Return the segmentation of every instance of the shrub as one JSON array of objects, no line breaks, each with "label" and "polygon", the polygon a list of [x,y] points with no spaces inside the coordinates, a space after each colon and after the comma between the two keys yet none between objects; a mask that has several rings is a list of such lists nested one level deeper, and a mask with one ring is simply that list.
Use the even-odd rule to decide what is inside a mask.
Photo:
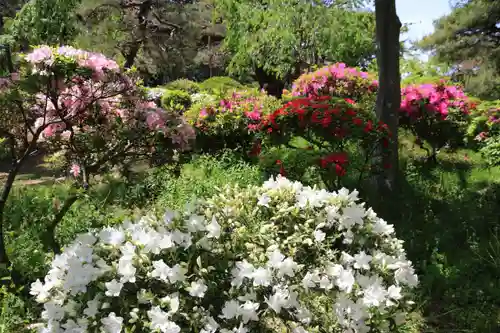
[{"label": "shrub", "polygon": [[192,102],[190,94],[184,91],[180,90],[170,90],[166,89],[163,93],[161,100],[161,104],[164,109],[171,110],[177,112],[182,113],[189,108]]},{"label": "shrub", "polygon": [[376,91],[378,87],[378,82],[370,77],[368,73],[360,71],[355,68],[350,68],[342,63],[338,63],[324,67],[312,72],[301,75],[292,85],[292,96],[321,96],[326,95],[343,98],[349,98],[358,102],[362,99]]},{"label": "shrub", "polygon": [[[263,118],[259,124],[258,129],[266,143],[272,146],[287,146],[302,149],[313,150],[323,156],[314,162],[321,167],[321,174],[324,182],[330,189],[340,186],[341,180],[346,174],[348,169],[358,172],[358,176],[360,180],[367,175],[366,171],[376,172],[376,164],[369,165],[376,160],[373,158],[378,144],[382,142],[384,147],[388,147],[390,134],[385,124],[375,122],[371,114],[361,110],[349,102],[328,96],[306,97],[293,100],[271,114]],[[364,152],[363,165],[352,165],[347,152],[350,145],[355,145],[356,150]],[[293,143],[298,137],[303,139],[299,146]]]},{"label": "shrub", "polygon": [[[122,71],[116,62],[102,55],[68,47],[53,48],[41,45],[23,58],[21,75],[9,83],[9,87],[0,92],[0,135],[9,139],[13,167],[8,178],[9,183],[4,187],[2,196],[7,197],[16,175],[29,155],[38,147],[45,147],[49,152],[58,154],[64,165],[71,165],[70,171],[74,177],[75,187],[84,191],[88,189],[92,177],[121,165],[125,169],[137,160],[152,157],[153,153],[161,149],[163,154],[188,149],[194,136],[194,130],[180,116],[163,110],[147,99],[145,91],[132,71]],[[62,207],[61,214],[78,199],[80,190],[75,192]],[[49,229],[54,230],[61,215],[55,214],[54,224]],[[0,223],[2,219],[3,205],[0,209]],[[6,260],[1,251],[0,260]]]},{"label": "shrub", "polygon": [[188,122],[196,128],[198,137],[197,146],[201,151],[210,152],[218,151],[225,148],[248,150],[253,143],[254,139],[254,135],[253,131],[263,114],[267,114],[276,108],[280,106],[280,101],[273,97],[257,91],[247,90],[249,91],[235,92],[230,94],[225,98],[215,103],[207,103],[194,105],[185,115]]},{"label": "shrub", "polygon": [[[419,142],[426,141],[431,147],[431,151],[428,150],[430,158],[435,159],[439,149],[447,145],[453,148],[458,146],[463,143],[465,135],[470,119],[469,115],[470,111],[473,106],[460,88],[455,86],[447,86],[442,83],[437,84],[426,84],[418,86],[408,86],[402,89],[402,97],[400,113],[400,123],[411,130],[417,137]],[[425,148],[422,142],[421,147]]]},{"label": "shrub", "polygon": [[212,93],[223,93],[223,94],[237,90],[241,90],[245,87],[237,81],[229,77],[225,77],[221,76],[220,77],[216,76],[217,77],[212,77],[204,81],[200,85],[200,89],[207,92]]},{"label": "shrub", "polygon": [[173,209],[181,209],[185,206],[186,202],[193,202],[200,198],[212,196],[216,194],[227,184],[237,184],[241,186],[258,185],[263,181],[262,173],[259,167],[243,160],[239,155],[229,151],[223,151],[222,153],[214,155],[202,155],[183,165],[179,177],[174,177],[171,172],[160,169],[155,172],[155,177],[159,192],[157,203],[163,207],[170,207]]},{"label": "shrub", "polygon": [[170,82],[165,85],[165,88],[172,90],[179,90],[192,94],[196,93],[200,91],[200,87],[199,84],[193,81],[186,79],[179,79],[174,81]]},{"label": "shrub", "polygon": [[488,165],[493,166],[500,165],[500,101],[491,101],[487,102],[483,102],[478,105],[477,111],[473,113],[473,118],[467,132],[469,141],[475,142],[479,146],[479,150],[485,159]]},{"label": "shrub", "polygon": [[146,216],[139,220],[81,235],[56,258],[44,282],[36,281],[30,291],[44,307],[42,318],[47,322],[46,331],[54,332],[61,327],[90,332],[154,331],[167,332],[196,331],[208,332],[255,331],[278,332],[291,329],[295,332],[315,331],[319,327],[326,331],[349,330],[364,331],[387,331],[402,324],[409,308],[411,292],[418,282],[411,263],[406,259],[401,241],[393,236],[394,228],[357,201],[357,193],[343,189],[336,193],[321,191],[279,177],[265,182],[263,186],[250,188],[226,187],[220,194],[180,212],[167,211],[162,217]]}]

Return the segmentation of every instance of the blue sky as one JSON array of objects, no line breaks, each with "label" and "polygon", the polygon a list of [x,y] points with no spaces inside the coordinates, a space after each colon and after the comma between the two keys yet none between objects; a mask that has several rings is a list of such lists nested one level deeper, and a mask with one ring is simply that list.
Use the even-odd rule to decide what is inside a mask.
[{"label": "blue sky", "polygon": [[396,0],[396,3],[398,15],[402,23],[414,23],[409,28],[409,32],[406,37],[411,40],[417,40],[430,33],[433,31],[433,21],[447,14],[451,11],[448,0]]}]

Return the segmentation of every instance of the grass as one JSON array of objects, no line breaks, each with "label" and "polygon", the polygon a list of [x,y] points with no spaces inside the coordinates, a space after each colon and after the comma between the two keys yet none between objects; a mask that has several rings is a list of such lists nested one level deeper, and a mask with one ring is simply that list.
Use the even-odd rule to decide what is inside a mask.
[{"label": "grass", "polygon": [[[405,240],[405,247],[420,276],[421,284],[417,297],[417,308],[406,332],[446,333],[461,332],[499,332],[500,325],[500,168],[487,169],[479,155],[467,150],[440,153],[437,166],[423,162],[423,152],[413,147],[410,140],[402,140],[401,191],[395,199],[380,201],[376,193],[367,192],[367,202],[384,218],[395,225],[398,237]],[[242,161],[229,153],[216,157],[201,156],[184,165],[178,178],[166,168],[150,171],[133,182],[126,183],[115,180],[105,186],[95,187],[90,195],[72,208],[58,229],[58,238],[66,244],[79,232],[95,227],[118,222],[124,218],[139,214],[149,207],[179,208],[198,197],[212,195],[226,183],[238,183],[243,186],[259,183],[268,176],[260,167]],[[46,271],[46,261],[52,257],[40,241],[41,234],[52,216],[54,200],[64,200],[66,184],[55,183],[35,186],[17,186],[8,205],[6,229],[9,233],[9,250],[17,269],[22,273],[26,283],[44,275]],[[32,302],[26,290],[17,290],[18,286],[5,286],[0,291],[1,302],[0,311],[0,332],[21,332],[25,324],[37,316],[39,309]],[[314,177],[295,173],[292,177],[305,178],[307,182],[314,182]],[[297,159],[298,164],[305,159],[301,154],[291,154],[286,158]]]},{"label": "grass", "polygon": [[401,191],[395,200],[383,202],[377,202],[376,196],[369,201],[380,215],[395,224],[399,237],[405,240],[405,246],[409,257],[418,269],[421,280],[419,310],[422,316],[421,332],[497,332],[500,328],[500,222],[500,168],[486,168],[483,164],[480,156],[472,151],[464,150],[440,154],[438,165],[430,165],[422,161],[423,152],[406,146],[402,164],[402,182]]}]

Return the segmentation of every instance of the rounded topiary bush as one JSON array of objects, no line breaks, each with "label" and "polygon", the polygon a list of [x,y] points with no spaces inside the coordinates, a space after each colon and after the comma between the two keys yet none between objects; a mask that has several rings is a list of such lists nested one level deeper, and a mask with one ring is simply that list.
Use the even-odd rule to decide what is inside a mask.
[{"label": "rounded topiary bush", "polygon": [[317,332],[321,331],[332,332],[387,332],[403,322],[410,304],[411,288],[417,284],[417,277],[403,250],[401,241],[394,237],[394,228],[357,200],[357,193],[342,189],[336,193],[314,189],[279,177],[267,181],[260,187],[239,188],[229,186],[220,190],[220,194],[187,207],[183,212],[166,212],[162,217],[146,216],[135,222],[127,221],[120,225],[81,235],[59,255],[54,260],[44,282],[34,282],[30,291],[44,307],[42,318],[48,323],[44,332],[182,332]]},{"label": "rounded topiary bush", "polygon": [[192,102],[190,94],[184,91],[180,90],[172,90],[166,89],[163,93],[161,100],[162,107],[169,110],[180,112],[184,111],[190,107]]},{"label": "rounded topiary bush", "polygon": [[165,88],[172,90],[179,90],[184,91],[190,94],[192,94],[196,93],[200,91],[200,87],[198,83],[187,79],[179,79],[170,82],[165,85]]},{"label": "rounded topiary bush", "polygon": [[205,91],[212,92],[220,92],[225,93],[230,91],[239,90],[243,89],[244,87],[241,83],[229,77],[219,76],[215,76],[217,77],[212,77],[200,83],[200,89]]}]

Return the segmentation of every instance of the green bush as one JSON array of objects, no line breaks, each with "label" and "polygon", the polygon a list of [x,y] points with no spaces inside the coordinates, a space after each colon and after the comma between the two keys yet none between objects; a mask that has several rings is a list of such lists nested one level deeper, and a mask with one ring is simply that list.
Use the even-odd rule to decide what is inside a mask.
[{"label": "green bush", "polygon": [[157,188],[160,192],[157,201],[158,206],[167,206],[177,209],[183,208],[186,202],[194,202],[197,198],[208,197],[219,192],[219,188],[223,187],[227,184],[237,184],[242,186],[255,185],[260,183],[264,176],[258,167],[240,159],[238,155],[228,151],[224,151],[214,156],[208,155],[202,155],[196,158],[190,163],[185,164],[181,170],[179,177],[175,177],[168,169],[164,168],[157,169],[152,176],[156,180],[154,181],[161,189]]},{"label": "green bush", "polygon": [[200,91],[200,87],[199,84],[193,81],[186,79],[179,79],[174,81],[170,82],[165,85],[165,88],[172,90],[179,90],[192,94],[196,93]]},{"label": "green bush", "polygon": [[166,89],[163,93],[161,100],[161,104],[164,109],[179,112],[183,112],[189,108],[191,104],[191,98],[189,93],[181,90],[172,90]]},{"label": "green bush", "polygon": [[232,91],[244,89],[243,85],[237,81],[229,77],[224,77],[213,77],[208,79],[204,81],[200,84],[200,89],[206,91],[214,93],[220,92],[224,93]]}]

